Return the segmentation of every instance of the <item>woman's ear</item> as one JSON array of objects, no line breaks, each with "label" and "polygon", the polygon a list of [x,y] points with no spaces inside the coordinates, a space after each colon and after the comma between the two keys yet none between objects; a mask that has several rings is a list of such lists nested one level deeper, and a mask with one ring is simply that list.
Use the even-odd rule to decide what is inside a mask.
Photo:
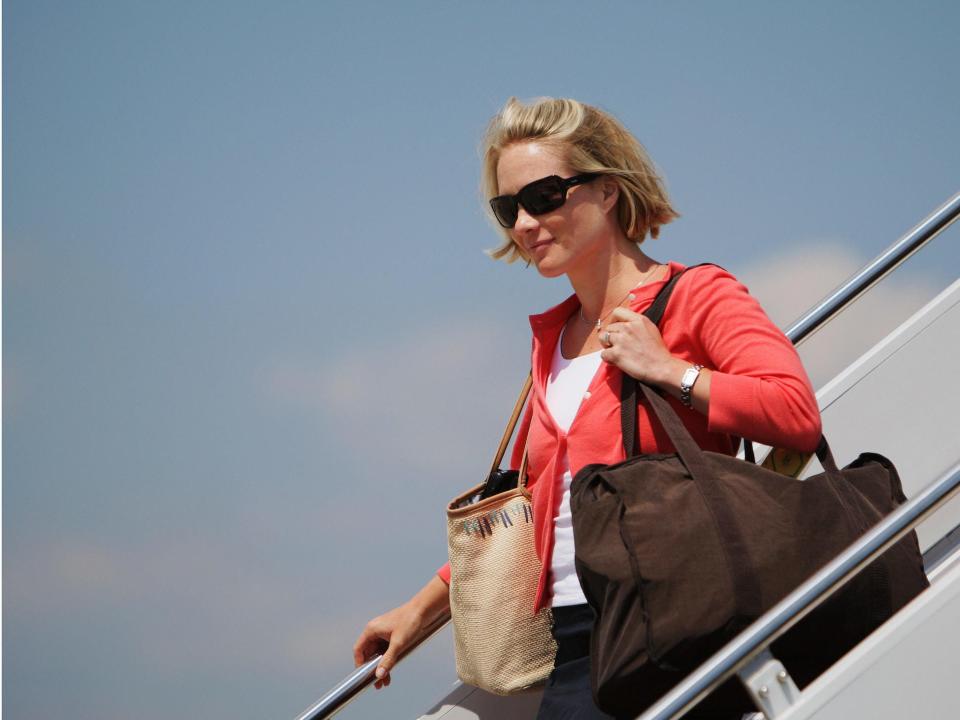
[{"label": "woman's ear", "polygon": [[608,212],[615,207],[619,198],[620,188],[618,183],[612,178],[608,176],[603,176],[601,180],[602,201],[604,212]]}]

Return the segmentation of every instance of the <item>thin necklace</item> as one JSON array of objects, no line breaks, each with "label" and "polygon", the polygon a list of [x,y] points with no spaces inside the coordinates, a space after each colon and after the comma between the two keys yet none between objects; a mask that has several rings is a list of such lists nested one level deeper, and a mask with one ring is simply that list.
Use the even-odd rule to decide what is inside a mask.
[{"label": "thin necklace", "polygon": [[644,284],[661,265],[657,263],[648,271],[636,285],[627,292],[613,308],[593,322],[584,317],[582,303],[579,310],[580,319],[585,323],[589,325],[594,325],[597,330],[601,329],[603,321],[630,296],[633,291]]}]

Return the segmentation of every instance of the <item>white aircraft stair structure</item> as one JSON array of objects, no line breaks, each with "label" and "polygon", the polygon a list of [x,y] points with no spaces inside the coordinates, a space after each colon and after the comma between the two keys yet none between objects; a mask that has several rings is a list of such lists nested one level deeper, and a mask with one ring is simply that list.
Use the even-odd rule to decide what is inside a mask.
[{"label": "white aircraft stair structure", "polygon": [[[890,720],[919,717],[941,720],[960,718],[955,655],[960,644],[960,497],[955,497],[960,489],[960,383],[955,376],[960,354],[960,278],[817,392],[825,433],[840,466],[866,450],[875,450],[893,459],[909,500],[731,641],[641,716],[640,720],[677,719],[731,675],[737,673],[759,708],[755,717],[770,720]],[[880,553],[914,528],[917,532],[931,586],[804,689],[798,690],[785,667],[771,654],[768,646]],[[785,331],[795,344],[803,341],[960,217],[960,192]],[[501,698],[459,683],[420,720],[525,720],[535,717],[540,692]],[[378,656],[356,670],[296,719],[314,720],[333,716],[372,683]],[[428,630],[420,644],[446,625],[447,617]]]}]

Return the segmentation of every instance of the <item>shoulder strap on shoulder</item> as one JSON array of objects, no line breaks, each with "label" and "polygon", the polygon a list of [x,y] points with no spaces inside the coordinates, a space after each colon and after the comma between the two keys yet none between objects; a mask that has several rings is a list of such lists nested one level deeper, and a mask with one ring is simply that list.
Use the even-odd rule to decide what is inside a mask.
[{"label": "shoulder strap on shoulder", "polygon": [[[638,381],[627,373],[621,373],[622,377],[621,394],[621,428],[623,445],[626,457],[632,457],[636,452],[636,421]],[[707,265],[719,267],[712,263],[703,263],[688,267],[674,275],[658,293],[653,302],[643,314],[655,324],[659,326],[670,298],[681,277],[690,270]]]},{"label": "shoulder strap on shoulder", "polygon": [[643,314],[653,322],[659,326],[670,298],[676,285],[682,276],[687,272],[698,267],[708,266],[721,267],[711,263],[703,263],[696,265],[687,267],[673,276],[659,292],[650,306]]}]

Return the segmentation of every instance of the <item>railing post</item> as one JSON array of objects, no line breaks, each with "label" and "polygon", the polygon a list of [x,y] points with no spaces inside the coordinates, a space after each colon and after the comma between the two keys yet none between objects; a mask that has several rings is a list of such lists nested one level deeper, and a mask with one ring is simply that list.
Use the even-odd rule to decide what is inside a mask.
[{"label": "railing post", "polygon": [[740,679],[757,706],[762,712],[766,720],[773,720],[785,711],[798,700],[800,692],[792,678],[780,661],[775,658],[768,648],[760,653],[738,672]]}]

